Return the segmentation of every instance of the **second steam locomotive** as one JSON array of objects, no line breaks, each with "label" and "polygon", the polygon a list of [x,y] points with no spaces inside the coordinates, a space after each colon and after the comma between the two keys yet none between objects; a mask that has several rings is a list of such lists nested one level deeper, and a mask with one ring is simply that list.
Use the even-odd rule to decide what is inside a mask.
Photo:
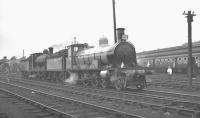
[{"label": "second steam locomotive", "polygon": [[31,78],[48,81],[59,82],[64,82],[72,84],[77,84],[87,86],[107,88],[109,86],[114,86],[118,90],[123,89],[130,85],[135,85],[139,89],[143,89],[145,86],[145,72],[143,68],[137,65],[136,55],[135,48],[133,44],[123,39],[124,32],[124,28],[117,28],[118,39],[117,37],[118,42],[113,45],[108,46],[105,42],[107,40],[103,37],[100,41],[100,46],[97,48],[92,47],[85,43],[78,43],[67,46],[67,48],[59,51],[53,54],[53,49],[51,46],[48,50],[44,50],[43,53],[36,53],[32,54],[26,59],[21,61],[22,67],[23,67],[21,71],[24,78]]}]

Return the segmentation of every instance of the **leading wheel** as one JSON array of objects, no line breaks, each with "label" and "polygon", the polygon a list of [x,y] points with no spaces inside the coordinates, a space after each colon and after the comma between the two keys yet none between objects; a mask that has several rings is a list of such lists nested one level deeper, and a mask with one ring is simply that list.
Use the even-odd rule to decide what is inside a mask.
[{"label": "leading wheel", "polygon": [[90,83],[88,80],[84,80],[83,83],[84,86],[87,87],[91,84]]},{"label": "leading wheel", "polygon": [[92,80],[92,87],[97,88],[99,86],[99,82],[97,78],[96,78]]},{"label": "leading wheel", "polygon": [[104,87],[104,89],[108,87],[108,81],[107,83],[106,79],[101,79],[101,80],[100,84],[103,89]]}]

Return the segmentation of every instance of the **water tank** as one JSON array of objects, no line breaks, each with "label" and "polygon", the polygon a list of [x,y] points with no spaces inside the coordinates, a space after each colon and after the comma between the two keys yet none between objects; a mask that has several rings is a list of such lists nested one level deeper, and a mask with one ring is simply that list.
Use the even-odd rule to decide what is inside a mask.
[{"label": "water tank", "polygon": [[103,47],[108,46],[108,41],[107,37],[104,37],[104,36],[100,38],[99,41],[99,47]]}]

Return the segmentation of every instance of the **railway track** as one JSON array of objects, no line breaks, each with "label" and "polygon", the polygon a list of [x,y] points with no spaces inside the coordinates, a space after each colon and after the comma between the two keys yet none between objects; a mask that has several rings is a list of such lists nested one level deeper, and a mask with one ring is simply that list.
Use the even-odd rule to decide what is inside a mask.
[{"label": "railway track", "polygon": [[[150,81],[153,81],[153,83],[171,83],[184,84],[188,85],[189,81],[188,77],[186,76],[188,75],[173,75],[172,80],[169,80],[167,74],[163,74],[159,75],[151,75],[146,77],[152,80]],[[197,79],[193,79],[193,85],[198,86],[200,86],[200,82],[199,77],[194,77]]]},{"label": "railway track", "polygon": [[[153,112],[166,113],[174,114],[172,115],[177,117],[175,118],[182,117],[195,117],[193,116],[199,117],[200,106],[199,102],[200,100],[199,96],[183,95],[179,94],[154,91],[137,91],[131,90],[120,92],[115,91],[111,90],[95,89],[81,87],[67,86],[62,86],[50,83],[43,82],[43,83],[35,81],[24,82],[17,80],[11,80],[17,82],[19,85],[21,82],[22,86],[24,86],[28,84],[34,86],[34,82],[39,87],[46,87],[46,90],[54,90],[58,91],[62,93],[71,92],[74,94],[79,95],[79,97],[86,96],[97,96],[100,98],[113,100],[117,100],[117,102],[121,102],[126,103],[125,107],[134,109],[135,107],[138,109],[143,110],[147,109]],[[73,90],[74,91],[69,91],[69,90]]]},{"label": "railway track", "polygon": [[156,82],[148,83],[148,87],[149,86],[155,87],[153,86],[158,87],[160,87],[169,89],[173,89],[185,91],[200,91],[200,83],[193,83],[193,86],[189,89],[188,90],[189,86],[187,81],[182,81],[176,82],[170,81],[166,82],[168,81],[164,82]]},{"label": "railway track", "polygon": [[[167,80],[155,78],[154,80],[153,78],[154,82],[148,83],[147,84],[148,86],[153,87],[160,87],[168,89],[173,89],[178,90],[191,92],[192,91],[200,91],[200,82],[198,80],[194,80],[193,82],[193,86],[188,89],[189,88],[188,83],[188,81],[184,79],[185,80],[180,80],[174,79],[170,81],[171,80]],[[9,79],[14,78],[21,78],[20,73],[16,73],[8,74],[0,73],[0,75],[2,75],[4,77],[11,78]]]},{"label": "railway track", "polygon": [[[174,78],[177,76],[175,75],[174,75],[175,77],[173,77],[172,80],[169,80],[168,77],[163,77],[163,75],[153,75],[146,78],[149,78],[151,82],[147,82],[147,85],[150,87],[160,87],[168,89],[172,89],[186,91],[200,91],[200,83],[199,79],[194,79],[192,82],[192,87],[189,86],[189,81],[187,77],[182,75],[179,76],[181,77]],[[166,76],[165,74],[164,76]],[[199,78],[198,76],[197,78]],[[191,89],[188,89],[189,88]]]},{"label": "railway track", "polygon": [[[56,95],[55,94],[28,88],[17,85],[12,84],[3,82],[0,83],[1,87],[0,88],[5,90],[5,91],[10,93],[16,97],[21,97],[19,98],[29,103],[30,102],[35,105],[42,109],[44,109],[48,111],[52,114],[56,114],[60,118],[106,118],[146,118],[144,117],[132,114],[124,113],[126,112],[118,111],[113,109],[95,105],[74,99],[72,99]],[[37,108],[37,113],[39,112]]]},{"label": "railway track", "polygon": [[[196,95],[194,95],[179,93],[171,92],[161,91],[155,90],[157,91],[153,90],[144,90],[140,91],[140,94],[145,94],[150,96],[154,95],[152,96],[156,95],[154,96],[164,96],[174,98],[188,100],[190,100],[194,102],[196,101],[196,102],[200,101],[200,96]],[[137,92],[139,92],[132,89],[128,88],[130,89],[127,91]]]},{"label": "railway track", "polygon": [[[34,118],[39,118],[37,117],[44,118],[62,118],[69,117],[74,118],[68,114],[65,113],[48,106],[45,105],[36,101],[32,100],[28,98],[7,90],[1,87],[0,90],[1,100],[2,98],[8,100],[13,103],[16,107],[16,105],[21,109],[27,113],[25,114],[29,114],[29,117]],[[1,113],[0,118],[6,118],[10,117],[10,114],[6,113]],[[5,115],[2,115],[3,114]]]},{"label": "railway track", "polygon": [[[135,107],[145,111],[144,109],[147,109],[151,111],[156,112],[168,113],[173,114],[176,118],[181,117],[181,118],[186,117],[191,117],[198,116],[199,114],[199,109],[200,107],[198,99],[195,101],[191,98],[193,97],[188,97],[188,99],[192,99],[190,101],[182,98],[181,97],[180,95],[176,95],[176,97],[175,97],[171,95],[170,96],[169,98],[169,94],[162,93],[163,95],[158,94],[154,92],[154,95],[153,93],[133,91],[125,92],[124,93],[110,90],[103,90],[87,88],[80,87],[66,86],[62,86],[54,84],[48,83],[42,83],[34,81],[24,82],[16,81],[19,85],[21,82],[22,86],[24,86],[28,84],[33,86],[37,86],[39,87],[44,86],[40,89],[46,87],[46,90],[54,90],[58,91],[62,93],[71,92],[74,94],[79,95],[79,97],[86,96],[95,96],[99,98],[114,100],[118,102],[122,102],[127,104],[123,107],[125,107],[134,109]],[[34,82],[37,85],[33,85]],[[74,91],[69,91],[69,90],[73,90]]]}]

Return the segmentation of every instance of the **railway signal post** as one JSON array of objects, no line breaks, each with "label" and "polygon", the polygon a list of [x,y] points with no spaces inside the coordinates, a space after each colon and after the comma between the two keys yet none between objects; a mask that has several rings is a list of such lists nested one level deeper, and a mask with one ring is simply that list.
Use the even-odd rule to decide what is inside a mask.
[{"label": "railway signal post", "polygon": [[186,13],[185,14],[185,10],[183,14],[184,15],[185,15],[187,19],[188,25],[188,68],[189,74],[188,72],[189,76],[189,86],[192,87],[192,75],[193,71],[192,64],[193,64],[192,59],[192,28],[193,16],[196,16],[193,11],[191,14],[191,11],[189,11]]}]

